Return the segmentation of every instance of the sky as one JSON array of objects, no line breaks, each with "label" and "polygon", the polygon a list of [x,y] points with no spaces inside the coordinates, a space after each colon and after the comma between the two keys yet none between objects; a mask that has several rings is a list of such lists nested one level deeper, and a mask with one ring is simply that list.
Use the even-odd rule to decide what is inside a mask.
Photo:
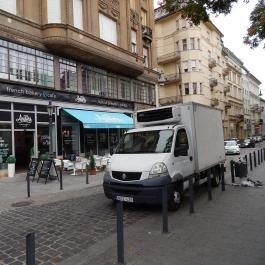
[{"label": "sky", "polygon": [[[211,20],[217,28],[221,31],[224,36],[223,38],[224,46],[234,53],[244,64],[244,65],[250,72],[254,76],[263,84],[260,85],[261,93],[264,95],[262,96],[265,100],[265,49],[263,49],[263,42],[258,48],[252,49],[243,43],[243,37],[246,35],[247,29],[250,25],[249,18],[251,12],[254,8],[258,1],[256,0],[250,0],[249,3],[244,3],[243,0],[239,0],[238,3],[234,4],[230,14],[225,16],[220,14],[217,18],[215,15],[211,15]],[[154,8],[158,7],[157,2],[159,1],[154,0]]]}]

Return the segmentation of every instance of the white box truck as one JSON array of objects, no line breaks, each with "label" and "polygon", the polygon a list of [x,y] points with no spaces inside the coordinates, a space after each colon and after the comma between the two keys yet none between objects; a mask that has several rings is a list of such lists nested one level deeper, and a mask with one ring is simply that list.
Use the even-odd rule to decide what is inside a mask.
[{"label": "white box truck", "polygon": [[123,200],[138,203],[151,203],[156,204],[161,202],[162,189],[163,185],[167,185],[168,189],[168,205],[169,209],[175,210],[179,208],[183,192],[189,187],[189,176],[193,176],[194,184],[200,184],[207,181],[207,172],[209,170],[213,186],[218,186],[220,181],[221,173],[221,164],[225,162],[225,156],[223,132],[221,114],[220,110],[202,105],[197,103],[185,103],[175,105],[143,110],[136,112],[135,119],[136,128],[127,131],[124,135],[110,159],[105,172],[103,184],[104,192],[106,197],[115,200],[116,196],[122,196]]}]

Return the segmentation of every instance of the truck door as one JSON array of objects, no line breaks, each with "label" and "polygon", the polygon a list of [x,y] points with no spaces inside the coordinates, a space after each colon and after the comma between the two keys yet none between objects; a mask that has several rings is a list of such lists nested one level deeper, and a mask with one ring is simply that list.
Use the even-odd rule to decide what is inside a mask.
[{"label": "truck door", "polygon": [[179,169],[179,173],[181,173],[183,177],[186,177],[194,173],[194,159],[192,150],[192,146],[190,142],[185,128],[181,128],[176,132],[176,137],[174,149],[175,164],[177,169]]}]

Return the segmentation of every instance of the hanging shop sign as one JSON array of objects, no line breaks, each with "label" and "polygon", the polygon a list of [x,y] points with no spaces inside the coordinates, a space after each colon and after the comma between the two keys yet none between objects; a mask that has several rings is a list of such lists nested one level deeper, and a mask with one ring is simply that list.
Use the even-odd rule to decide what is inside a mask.
[{"label": "hanging shop sign", "polygon": [[12,96],[17,97],[22,97],[39,99],[56,101],[76,103],[81,104],[98,105],[107,107],[122,108],[120,109],[134,110],[134,104],[133,102],[117,100],[113,99],[104,98],[97,96],[92,96],[82,95],[75,93],[69,93],[65,92],[46,89],[29,87],[17,85],[13,85],[1,83],[0,86],[0,93],[4,95]]},{"label": "hanging shop sign", "polygon": [[35,129],[35,122],[34,113],[28,113],[18,112],[14,112],[14,128],[17,129]]}]

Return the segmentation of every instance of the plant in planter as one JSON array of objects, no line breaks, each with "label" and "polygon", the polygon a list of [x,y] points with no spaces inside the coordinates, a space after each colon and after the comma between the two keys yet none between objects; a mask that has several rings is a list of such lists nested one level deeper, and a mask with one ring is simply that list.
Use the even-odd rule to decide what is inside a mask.
[{"label": "plant in planter", "polygon": [[16,157],[13,155],[9,155],[6,160],[6,161],[8,165],[8,177],[14,177],[15,175],[15,169]]},{"label": "plant in planter", "polygon": [[44,154],[40,154],[40,157],[39,155],[40,160],[48,160],[48,155],[43,153]]},{"label": "plant in planter", "polygon": [[92,153],[90,156],[89,168],[90,166],[90,175],[96,175],[96,168],[95,159]]}]

